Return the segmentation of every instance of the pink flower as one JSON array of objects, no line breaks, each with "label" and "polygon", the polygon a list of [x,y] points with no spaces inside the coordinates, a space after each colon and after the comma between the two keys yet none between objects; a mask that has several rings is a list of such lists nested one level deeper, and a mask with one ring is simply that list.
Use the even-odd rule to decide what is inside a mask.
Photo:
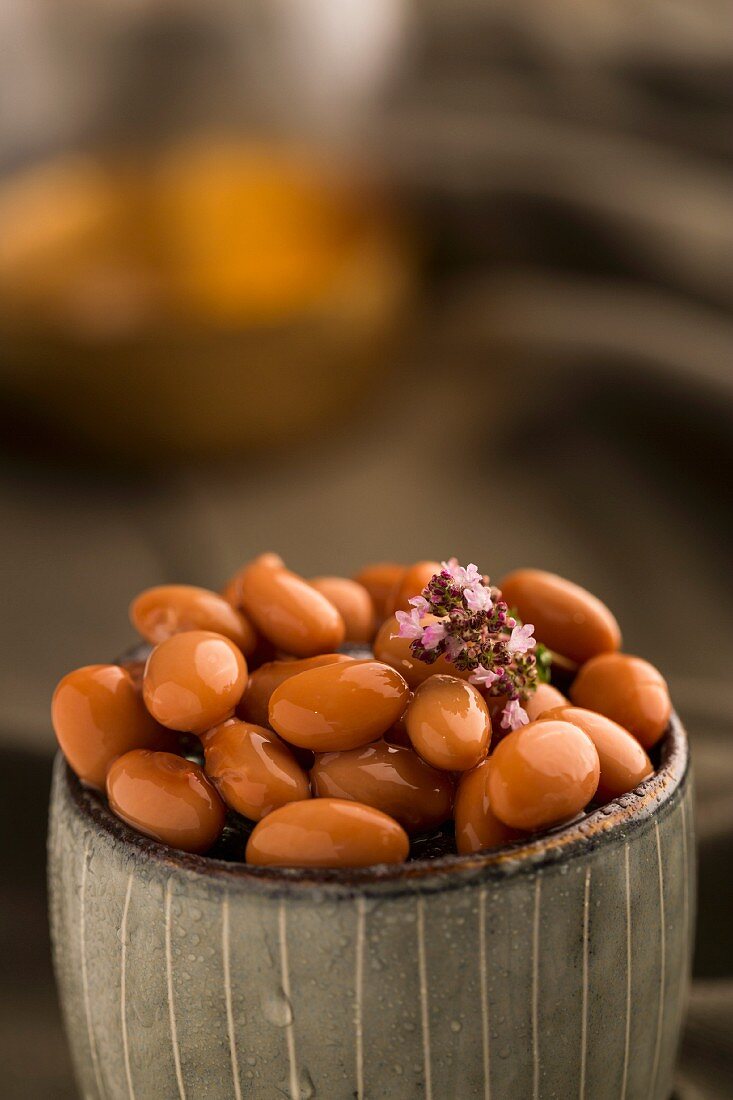
[{"label": "pink flower", "polygon": [[508,701],[503,711],[501,723],[501,727],[506,730],[514,730],[529,723],[529,716],[517,699]]},{"label": "pink flower", "polygon": [[481,583],[482,577],[476,565],[472,563],[465,567],[460,566],[455,556],[446,562],[441,562],[441,570],[448,573],[456,584],[460,587],[464,589]]},{"label": "pink flower", "polygon": [[493,606],[490,590],[479,581],[464,589],[463,595],[469,610],[473,612],[486,611],[490,611]]},{"label": "pink flower", "polygon": [[427,650],[435,649],[445,637],[446,633],[446,627],[443,622],[439,621],[430,624],[425,627],[422,636],[422,645]]},{"label": "pink flower", "polygon": [[395,616],[400,627],[396,633],[391,634],[391,638],[407,638],[411,640],[417,639],[421,639],[423,634],[423,627],[420,622],[421,614],[417,608],[413,608],[412,612],[401,611],[397,611]]},{"label": "pink flower", "polygon": [[465,647],[465,642],[460,638],[453,636],[448,636],[446,644],[446,653],[449,660],[454,662],[464,651]]},{"label": "pink flower", "polygon": [[421,617],[429,613],[430,609],[430,606],[427,600],[420,594],[409,599],[408,602],[413,609],[417,611]]},{"label": "pink flower", "polygon": [[532,636],[534,631],[534,626],[531,624],[526,624],[522,626],[514,625],[512,629],[511,635],[507,643],[507,651],[512,655],[522,654],[535,647],[535,640]]},{"label": "pink flower", "polygon": [[495,682],[501,678],[501,674],[483,667],[479,666],[472,674],[469,678],[469,683],[481,687],[488,688],[492,686]]},{"label": "pink flower", "polygon": [[440,654],[455,664],[459,672],[468,672],[472,684],[493,695],[500,695],[511,701],[505,708],[502,724],[505,729],[514,729],[530,720],[519,701],[527,697],[536,687],[538,677],[536,657],[532,652],[536,644],[533,625],[520,625],[512,615],[499,590],[491,588],[489,579],[480,573],[476,564],[472,563],[464,567],[453,557],[441,563],[441,571],[433,575],[421,593],[409,599],[409,611],[400,611],[396,617],[400,630],[391,636],[409,639],[411,653],[419,660],[431,665]]},{"label": "pink flower", "polygon": [[458,558],[452,557],[447,561],[443,561],[440,563],[441,571],[450,575],[452,579],[456,580],[456,576],[457,572],[462,571],[457,559]]},{"label": "pink flower", "polygon": [[459,583],[466,587],[474,587],[482,584],[482,575],[474,563],[470,563],[466,568],[460,571],[461,574]]}]

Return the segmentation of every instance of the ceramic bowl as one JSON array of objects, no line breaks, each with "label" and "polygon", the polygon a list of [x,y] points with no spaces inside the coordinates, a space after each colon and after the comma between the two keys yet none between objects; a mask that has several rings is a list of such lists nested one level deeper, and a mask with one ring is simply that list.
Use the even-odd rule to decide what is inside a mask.
[{"label": "ceramic bowl", "polygon": [[180,1100],[425,1098],[659,1100],[669,1096],[690,965],[695,890],[692,810],[686,735],[676,717],[662,748],[659,770],[633,793],[560,830],[500,851],[347,872],[263,869],[187,855],[149,841],[112,816],[99,796],[81,786],[60,757],[56,762],[51,804],[49,859],[51,917],[58,984],[81,1095],[90,1100]]}]

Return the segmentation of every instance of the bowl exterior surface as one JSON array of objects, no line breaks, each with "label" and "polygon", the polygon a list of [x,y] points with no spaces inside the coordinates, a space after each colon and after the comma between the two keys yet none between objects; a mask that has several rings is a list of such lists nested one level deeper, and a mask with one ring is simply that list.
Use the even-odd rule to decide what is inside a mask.
[{"label": "bowl exterior surface", "polygon": [[58,985],[81,1094],[87,1100],[191,1100],[400,1098],[510,1100],[583,1100],[662,1100],[670,1096],[676,1049],[687,989],[693,929],[694,861],[691,785],[687,772],[650,812],[553,860],[546,856],[359,885],[248,878],[229,869],[206,875],[163,847],[149,856],[86,813],[76,782],[59,758],[54,777],[49,844],[51,917]]}]

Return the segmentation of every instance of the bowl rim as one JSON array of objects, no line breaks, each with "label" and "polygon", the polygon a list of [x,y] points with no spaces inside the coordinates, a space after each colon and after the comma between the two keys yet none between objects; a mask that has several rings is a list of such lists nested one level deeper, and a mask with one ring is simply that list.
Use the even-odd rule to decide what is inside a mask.
[{"label": "bowl rim", "polygon": [[452,855],[397,864],[382,864],[363,868],[341,869],[258,867],[177,851],[137,832],[111,813],[101,793],[82,784],[59,753],[56,764],[56,780],[79,816],[89,825],[129,851],[130,855],[147,863],[159,864],[162,870],[186,872],[207,881],[219,880],[231,889],[280,894],[326,892],[330,894],[393,893],[458,888],[478,879],[496,882],[536,872],[545,866],[581,857],[602,846],[627,838],[681,795],[689,775],[689,753],[686,731],[674,711],[661,745],[660,765],[653,775],[629,793],[576,820],[535,837],[518,841],[504,847],[469,855]]}]

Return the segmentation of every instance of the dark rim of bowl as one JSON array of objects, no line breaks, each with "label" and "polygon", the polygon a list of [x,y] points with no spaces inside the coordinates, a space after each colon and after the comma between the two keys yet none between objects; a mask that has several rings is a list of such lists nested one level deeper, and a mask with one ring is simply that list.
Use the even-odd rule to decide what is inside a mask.
[{"label": "dark rim of bowl", "polygon": [[133,830],[111,812],[101,794],[83,785],[63,761],[63,785],[79,813],[118,844],[123,844],[142,860],[153,861],[167,868],[227,881],[233,887],[288,893],[324,888],[333,893],[361,891],[388,886],[392,889],[444,889],[466,885],[472,878],[499,880],[531,872],[550,864],[583,856],[603,844],[626,837],[667,806],[687,780],[689,757],[686,734],[679,718],[674,713],[660,749],[660,763],[656,773],[633,791],[573,821],[530,839],[518,841],[506,847],[470,855],[451,855],[396,864],[350,869],[337,869],[257,867],[183,852],[159,843]]}]

